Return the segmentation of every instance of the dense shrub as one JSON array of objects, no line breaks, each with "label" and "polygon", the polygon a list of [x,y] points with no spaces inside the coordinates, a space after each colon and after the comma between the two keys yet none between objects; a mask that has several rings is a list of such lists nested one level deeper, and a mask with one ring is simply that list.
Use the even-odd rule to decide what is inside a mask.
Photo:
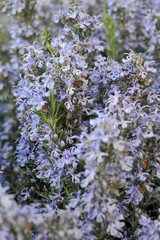
[{"label": "dense shrub", "polygon": [[50,239],[87,240],[92,239],[159,240],[160,236],[160,186],[160,157],[159,153],[160,143],[160,91],[157,70],[159,46],[159,16],[158,11],[160,7],[158,1],[141,1],[140,7],[138,1],[80,1],[68,1],[68,10],[66,1],[2,1],[2,11],[9,15],[12,23],[9,27],[10,37],[3,30],[1,35],[9,40],[10,48],[2,41],[3,47],[1,51],[2,60],[0,70],[1,110],[2,114],[0,127],[1,135],[0,146],[1,150],[0,159],[1,170],[0,175],[0,233],[1,239]]}]

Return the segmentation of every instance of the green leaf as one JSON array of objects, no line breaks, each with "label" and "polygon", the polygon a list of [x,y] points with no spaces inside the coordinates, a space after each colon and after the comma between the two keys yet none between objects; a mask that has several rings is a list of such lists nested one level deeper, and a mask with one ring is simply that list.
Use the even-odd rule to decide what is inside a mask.
[{"label": "green leaf", "polygon": [[42,40],[44,45],[46,45],[46,44],[48,40],[48,34],[46,29],[43,29],[42,36]]},{"label": "green leaf", "polygon": [[160,18],[159,16],[156,24],[157,31],[160,31]]},{"label": "green leaf", "polygon": [[49,199],[49,197],[48,193],[42,192],[37,192],[38,195],[45,199]]},{"label": "green leaf", "polygon": [[51,52],[49,53],[53,54],[53,50],[48,40],[49,38],[48,33],[46,29],[43,29],[42,36],[42,42],[45,47],[46,45],[46,48]]},{"label": "green leaf", "polygon": [[[60,103],[57,108],[57,115],[59,115],[60,113],[61,103]],[[63,115],[61,115],[61,116],[62,116]]]},{"label": "green leaf", "polygon": [[50,89],[50,93],[49,102],[50,104],[54,103],[54,88],[52,92]]},{"label": "green leaf", "polygon": [[51,110],[50,108],[51,112],[52,117],[55,117],[57,104],[55,103],[57,102],[55,102],[51,104]]},{"label": "green leaf", "polygon": [[47,40],[46,46],[48,50],[49,50],[51,54],[53,54],[53,50],[49,42]]},{"label": "green leaf", "polygon": [[56,131],[56,125],[58,121],[58,119],[56,119],[51,123],[51,127],[54,132]]},{"label": "green leaf", "polygon": [[69,198],[70,194],[68,188],[64,186],[64,187],[65,192]]},{"label": "green leaf", "polygon": [[105,16],[107,15],[106,4],[104,2],[102,5],[102,9]]},{"label": "green leaf", "polygon": [[48,120],[45,115],[42,111],[43,110],[39,110],[39,111],[35,109],[33,112],[40,117],[40,120],[46,124],[48,124]]},{"label": "green leaf", "polygon": [[64,130],[62,128],[59,132],[58,130],[58,136],[60,140],[62,140],[64,136]]},{"label": "green leaf", "polygon": [[52,91],[50,91],[50,95],[48,101],[47,111],[45,112],[43,112],[42,108],[41,110],[37,110],[36,107],[33,112],[34,113],[39,116],[41,122],[45,123],[47,125],[52,129],[53,133],[59,134],[58,135],[59,139],[61,140],[66,138],[65,134],[65,130],[62,129],[61,126],[57,126],[58,124],[58,122],[62,117],[64,115],[60,114],[61,110],[61,102],[60,104],[56,104],[58,103],[54,101],[54,90]]},{"label": "green leaf", "polygon": [[116,59],[118,58],[117,54],[118,44],[117,39],[116,41],[114,31],[115,27],[113,23],[113,19],[111,17],[107,12],[106,8],[106,4],[104,4],[106,3],[102,4],[102,7],[104,15],[103,24],[104,22],[104,29],[106,34],[107,48],[106,52],[108,57],[113,58],[111,59]]}]

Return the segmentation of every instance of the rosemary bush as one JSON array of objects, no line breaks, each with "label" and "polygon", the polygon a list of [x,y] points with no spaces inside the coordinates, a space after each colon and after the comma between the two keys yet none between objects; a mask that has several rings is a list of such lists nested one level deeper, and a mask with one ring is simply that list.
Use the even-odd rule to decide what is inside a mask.
[{"label": "rosemary bush", "polygon": [[1,111],[0,126],[0,235],[2,240],[12,239],[61,240],[59,239],[76,240],[104,239],[113,240],[119,239],[128,240],[160,240],[160,234],[160,134],[160,92],[158,72],[159,36],[159,1],[141,1],[140,7],[137,0],[129,1],[102,1],[98,0],[92,1],[38,1],[9,0],[0,2],[3,15],[9,14],[11,21],[8,25],[8,33],[0,30],[0,41],[3,46],[0,53],[2,59],[0,64],[0,107]]}]

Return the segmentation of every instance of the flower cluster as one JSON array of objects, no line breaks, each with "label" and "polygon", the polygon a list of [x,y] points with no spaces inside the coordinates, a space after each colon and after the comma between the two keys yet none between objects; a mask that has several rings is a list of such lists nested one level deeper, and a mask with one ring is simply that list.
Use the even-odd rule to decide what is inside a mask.
[{"label": "flower cluster", "polygon": [[[155,218],[155,213],[148,210],[159,206],[159,188],[157,184],[159,181],[159,131],[160,127],[159,108],[159,89],[155,90],[152,87],[150,72],[155,70],[150,67],[148,62],[144,62],[141,57],[131,52],[127,58],[118,67],[119,74],[112,67],[112,76],[117,75],[113,80],[108,73],[108,82],[107,86],[110,86],[110,95],[105,100],[105,108],[95,112],[98,117],[90,121],[90,133],[84,131],[81,135],[76,149],[78,158],[84,161],[85,171],[82,173],[83,179],[80,184],[84,191],[79,200],[74,199],[74,203],[81,205],[84,218],[84,226],[93,234],[97,237],[109,237],[109,235],[120,238],[124,238],[125,228],[130,223],[127,232],[128,237],[135,236],[136,224],[144,212],[153,218],[154,216],[156,224],[159,226],[159,219]],[[144,230],[149,240],[149,226],[146,225],[142,230],[137,230],[138,235],[143,236]],[[155,238],[159,237],[159,232],[155,231]],[[71,199],[71,208],[73,203]],[[158,213],[156,209],[156,217]]]},{"label": "flower cluster", "polygon": [[57,240],[64,239],[68,240],[73,239],[81,239],[82,235],[82,231],[76,227],[76,221],[79,216],[78,212],[71,215],[72,214],[68,211],[63,210],[61,213],[63,220],[59,220],[54,209],[46,205],[45,208],[40,208],[40,205],[27,205],[23,206],[16,203],[12,195],[8,195],[5,188],[0,185],[0,210],[1,214],[0,219],[0,234],[2,240],[9,239],[14,239],[12,240],[21,239],[23,240],[28,239],[34,239],[39,240],[43,239],[46,240],[50,239]]},{"label": "flower cluster", "polygon": [[155,0],[152,1],[148,0],[143,0],[140,2],[137,0],[131,0],[133,1],[128,0],[124,1],[125,0],[106,0],[104,1],[100,0],[96,0],[92,6],[88,0],[85,7],[91,12],[95,12],[99,14],[102,10],[99,6],[103,3],[105,3],[108,15],[112,18],[114,23],[115,29],[115,36],[119,44],[119,48],[118,53],[122,52],[127,52],[131,49],[138,52],[145,52],[145,55],[150,55],[150,58],[154,53],[157,57],[157,51],[159,48],[159,23],[158,25],[159,17],[159,13],[160,5],[159,1]]},{"label": "flower cluster", "polygon": [[0,42],[1,46],[0,55],[1,59],[0,64],[0,110],[0,130],[1,134],[0,141],[0,168],[3,172],[7,179],[12,182],[15,182],[15,178],[12,178],[8,172],[10,171],[14,172],[14,176],[16,177],[17,173],[17,169],[15,165],[14,157],[14,153],[16,146],[16,140],[19,136],[18,123],[16,116],[15,103],[15,97],[14,95],[16,91],[18,81],[20,80],[20,75],[24,74],[23,64],[22,57],[25,51],[25,47],[32,43],[35,38],[39,36],[39,32],[44,28],[52,29],[52,34],[54,34],[57,29],[53,21],[49,21],[50,17],[54,18],[53,12],[62,7],[62,2],[58,1],[48,2],[43,0],[39,1],[34,0],[30,1],[17,0],[11,1],[0,1],[1,14],[1,19]]}]

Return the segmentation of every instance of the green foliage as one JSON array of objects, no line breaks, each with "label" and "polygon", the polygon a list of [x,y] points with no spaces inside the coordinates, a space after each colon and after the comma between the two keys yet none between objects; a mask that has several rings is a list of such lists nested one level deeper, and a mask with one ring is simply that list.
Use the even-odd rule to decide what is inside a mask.
[{"label": "green foliage", "polygon": [[53,52],[53,51],[48,39],[49,39],[48,33],[46,29],[44,29],[42,35],[42,43],[45,47],[46,45],[47,50],[48,49],[52,56]]},{"label": "green foliage", "polygon": [[82,3],[82,1],[80,0],[68,0],[67,3],[68,1],[69,8],[81,5]]},{"label": "green foliage", "polygon": [[156,26],[158,31],[160,31],[160,18],[159,16],[157,22]]},{"label": "green foliage", "polygon": [[23,1],[25,5],[24,10],[19,13],[17,13],[17,17],[18,17],[20,21],[23,21],[30,25],[32,25],[34,16],[35,14],[36,1],[30,1],[27,0]]},{"label": "green foliage", "polygon": [[[28,189],[29,193],[29,195],[25,201],[28,204],[33,203],[35,199],[39,199],[37,200],[41,203],[44,203],[45,201],[50,199],[49,196],[51,193],[51,186],[45,181],[36,177],[36,171],[33,171],[33,166],[36,167],[33,162],[32,162],[25,164],[25,167],[22,167],[18,166],[20,177],[21,175],[21,180],[20,182],[18,178],[16,181],[13,186],[13,182],[11,185],[13,192],[9,192],[15,194],[15,198],[19,197],[23,191],[26,187]],[[24,200],[18,199],[20,202],[24,204]],[[32,177],[32,178],[30,177],[31,175]]]},{"label": "green foliage", "polygon": [[4,44],[6,40],[5,36],[1,30],[0,31],[0,41],[3,45]]},{"label": "green foliage", "polygon": [[[6,27],[5,25],[4,27],[4,23],[6,19],[5,17],[4,19],[4,15],[1,15],[0,18],[0,22],[2,26],[1,25],[0,34],[0,61],[4,64],[9,62],[9,53],[7,48],[5,46],[5,50],[4,51],[3,46],[9,45],[8,44],[8,43],[10,39],[9,35],[8,30]],[[9,20],[8,21],[9,23]]]},{"label": "green foliage", "polygon": [[45,123],[47,125],[51,128],[53,133],[58,135],[59,140],[65,140],[66,136],[65,135],[65,130],[63,129],[59,126],[57,126],[58,123],[62,117],[61,110],[61,104],[56,104],[58,103],[54,101],[54,89],[52,93],[50,90],[50,96],[48,100],[48,104],[45,111],[41,109],[42,110],[39,110],[35,109],[34,112],[36,114],[40,117],[41,122]]},{"label": "green foliage", "polygon": [[107,12],[106,8],[106,4],[104,4],[106,3],[102,4],[102,7],[104,15],[103,24],[104,22],[104,27],[106,35],[107,47],[107,51],[106,49],[107,56],[113,59],[117,60],[118,56],[117,55],[118,43],[115,37],[114,33],[115,27],[113,23],[113,19],[111,17]]}]

